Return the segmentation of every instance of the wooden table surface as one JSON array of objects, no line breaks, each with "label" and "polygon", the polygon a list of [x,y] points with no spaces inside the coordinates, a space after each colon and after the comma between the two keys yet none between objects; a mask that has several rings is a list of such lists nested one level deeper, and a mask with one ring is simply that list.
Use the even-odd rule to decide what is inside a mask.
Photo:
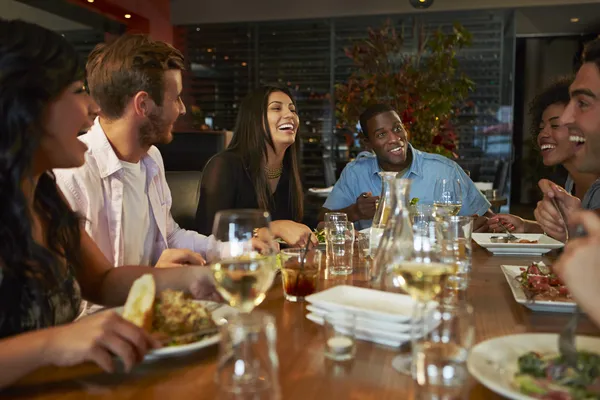
[{"label": "wooden table surface", "polygon": [[[397,372],[391,366],[392,359],[401,351],[362,341],[358,342],[356,359],[346,363],[335,363],[323,358],[324,345],[320,327],[305,318],[305,304],[287,302],[283,298],[281,285],[277,282],[259,308],[275,315],[277,322],[282,399],[377,399],[414,399],[413,379]],[[102,374],[93,366],[87,365],[70,368],[48,368],[33,374],[29,379],[1,393],[0,398],[69,399],[97,398],[124,399],[217,399],[217,388],[214,382],[218,345],[184,357],[159,360],[137,366],[130,374]],[[548,313],[534,313],[515,302],[500,268],[500,264],[524,265],[532,261],[544,260],[548,264],[553,257],[529,258],[492,256],[483,249],[474,244],[472,280],[467,295],[475,310],[477,342],[503,335],[527,332],[547,332],[558,333],[568,319],[568,315]],[[324,280],[320,289],[342,284],[367,286],[367,270],[362,264],[351,277]],[[464,391],[464,398],[471,400],[503,399],[471,379]],[[581,319],[578,334],[600,335],[600,331],[586,318]],[[50,382],[31,384],[32,380],[45,380]]]}]

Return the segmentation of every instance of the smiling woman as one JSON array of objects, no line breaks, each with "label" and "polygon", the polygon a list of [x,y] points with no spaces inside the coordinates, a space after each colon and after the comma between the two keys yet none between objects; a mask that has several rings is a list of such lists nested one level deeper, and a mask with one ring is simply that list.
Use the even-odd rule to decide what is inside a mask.
[{"label": "smiling woman", "polygon": [[287,89],[271,86],[257,88],[242,101],[237,119],[233,138],[227,150],[214,156],[207,164],[203,172],[200,197],[196,217],[198,232],[210,235],[215,214],[220,210],[249,208],[266,210],[271,213],[273,234],[291,245],[304,245],[307,240],[317,241],[309,228],[299,223],[303,215],[303,192],[301,183],[297,156],[298,148],[296,137],[300,123],[295,102]]}]

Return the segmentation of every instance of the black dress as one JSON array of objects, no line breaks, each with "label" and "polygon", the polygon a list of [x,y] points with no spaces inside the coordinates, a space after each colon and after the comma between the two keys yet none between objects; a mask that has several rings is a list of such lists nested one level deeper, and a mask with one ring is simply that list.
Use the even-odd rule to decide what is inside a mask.
[{"label": "black dress", "polygon": [[[207,235],[211,234],[215,215],[218,211],[230,209],[258,209],[258,203],[254,187],[249,174],[241,157],[233,151],[227,149],[211,158],[203,171],[198,208],[196,214],[196,226],[199,233]],[[295,220],[290,194],[290,183],[288,171],[284,169],[270,203],[269,210],[272,220]]]}]

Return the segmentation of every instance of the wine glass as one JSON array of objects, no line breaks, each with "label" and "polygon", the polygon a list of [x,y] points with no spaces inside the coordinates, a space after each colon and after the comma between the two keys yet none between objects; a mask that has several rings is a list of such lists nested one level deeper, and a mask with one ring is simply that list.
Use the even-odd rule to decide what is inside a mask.
[{"label": "wine glass", "polygon": [[[213,228],[213,235],[217,242],[209,250],[207,256],[214,279],[217,290],[229,304],[243,313],[249,313],[265,299],[266,293],[271,286],[277,270],[277,248],[272,234],[270,230],[270,216],[268,212],[259,210],[226,210],[216,213]],[[260,239],[254,237],[254,231],[260,229]]]},{"label": "wine glass", "polygon": [[454,179],[441,178],[436,181],[434,189],[434,197],[433,208],[435,216],[440,218],[458,215],[462,205],[462,193],[460,180]]},{"label": "wine glass", "polygon": [[[440,236],[445,229],[444,222],[431,215],[422,215],[412,226],[413,238],[412,247],[408,248],[401,252],[397,252],[390,260],[390,265],[384,273],[389,276],[383,281],[410,294],[415,303],[411,323],[413,327],[411,337],[413,345],[421,333],[427,331],[429,310],[431,303],[442,293],[448,277],[455,273],[457,266],[453,263],[447,264],[442,262],[440,243]],[[394,367],[400,371],[409,374],[411,373],[412,360],[411,356],[400,355],[393,360]]]}]

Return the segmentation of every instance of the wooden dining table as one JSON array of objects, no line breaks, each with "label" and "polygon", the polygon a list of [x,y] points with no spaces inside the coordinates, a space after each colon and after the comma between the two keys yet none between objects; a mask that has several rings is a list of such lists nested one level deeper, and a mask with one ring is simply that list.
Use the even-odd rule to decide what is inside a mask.
[{"label": "wooden dining table", "polygon": [[[305,400],[310,399],[414,399],[417,389],[411,378],[396,371],[392,366],[392,359],[408,349],[392,348],[358,340],[355,359],[347,362],[333,362],[324,357],[323,327],[306,319],[305,303],[292,303],[285,300],[280,282],[276,281],[264,301],[258,308],[273,315],[277,325],[277,344],[281,398]],[[105,374],[91,364],[67,368],[46,368],[37,371],[0,394],[0,399],[59,399],[70,400],[90,398],[99,399],[218,399],[218,387],[214,381],[219,347],[215,345],[185,356],[166,358],[140,364],[129,373]],[[466,297],[473,307],[477,343],[498,336],[529,332],[541,332],[558,333],[568,320],[569,314],[533,312],[516,302],[500,268],[503,264],[524,266],[533,261],[543,261],[549,265],[556,257],[555,252],[545,257],[494,256],[474,244],[472,274]],[[338,285],[351,285],[369,287],[369,262],[355,258],[354,274],[346,277],[323,277],[317,290],[323,290]],[[461,398],[475,400],[503,399],[469,377]],[[600,331],[586,316],[580,320],[578,333],[597,336]]]}]

